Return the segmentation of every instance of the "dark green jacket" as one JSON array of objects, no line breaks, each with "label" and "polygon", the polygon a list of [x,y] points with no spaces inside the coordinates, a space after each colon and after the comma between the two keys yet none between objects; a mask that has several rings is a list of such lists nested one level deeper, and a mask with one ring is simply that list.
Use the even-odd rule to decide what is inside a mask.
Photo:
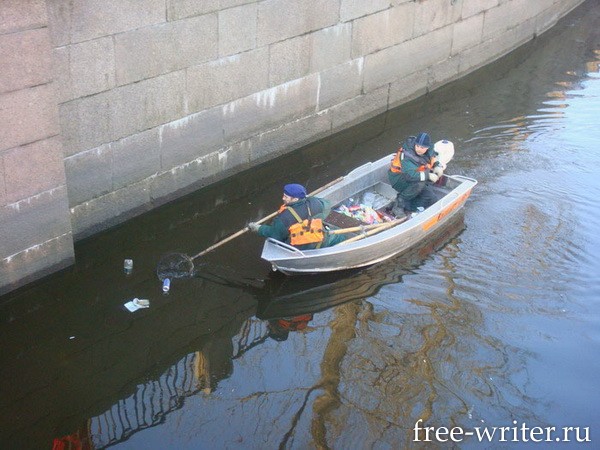
[{"label": "dark green jacket", "polygon": [[[273,219],[270,225],[261,225],[258,231],[259,236],[272,238],[288,244],[290,243],[289,226],[298,222],[288,210],[284,210]],[[313,218],[319,218],[324,220],[329,214],[331,209],[329,200],[313,197],[307,197],[287,206],[292,207],[303,220],[309,218],[308,209],[309,205]],[[324,243],[320,247],[326,247],[334,245],[344,240],[343,235],[334,235],[330,236],[326,234]],[[297,245],[298,249],[303,250],[316,248],[317,244]]]},{"label": "dark green jacket", "polygon": [[[408,194],[414,192],[420,192],[425,184],[428,180],[428,173],[418,171],[419,167],[429,164],[437,155],[431,146],[423,155],[417,155],[415,149],[415,137],[411,136],[405,140],[401,148],[405,157],[401,160],[402,172],[397,174],[390,169],[388,172],[388,178],[391,184],[401,195],[404,193]],[[433,166],[441,165],[437,160]]]}]

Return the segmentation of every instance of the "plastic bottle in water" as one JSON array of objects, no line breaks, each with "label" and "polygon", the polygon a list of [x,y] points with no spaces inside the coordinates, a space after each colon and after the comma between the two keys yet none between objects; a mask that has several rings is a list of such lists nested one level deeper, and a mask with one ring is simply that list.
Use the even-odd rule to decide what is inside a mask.
[{"label": "plastic bottle in water", "polygon": [[162,289],[164,293],[168,293],[170,290],[170,280],[169,278],[165,278],[163,281],[163,284]]}]

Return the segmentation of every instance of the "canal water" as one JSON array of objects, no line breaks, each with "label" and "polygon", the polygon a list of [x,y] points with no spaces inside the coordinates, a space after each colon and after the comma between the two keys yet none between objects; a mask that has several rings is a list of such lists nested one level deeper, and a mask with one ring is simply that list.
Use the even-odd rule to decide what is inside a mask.
[{"label": "canal water", "polygon": [[[0,448],[97,448],[141,449],[402,448],[495,448],[503,442],[509,448],[531,445],[538,438],[544,448],[555,445],[580,447],[577,437],[593,449],[600,440],[600,232],[600,7],[590,0],[548,32],[499,61],[459,81],[333,137],[205,189],[76,245],[76,266],[0,298]],[[447,172],[473,177],[479,181],[462,214],[438,234],[406,254],[370,268],[334,276],[290,278],[277,275],[259,257],[262,239],[249,233],[199,259],[194,277],[174,280],[166,296],[155,273],[157,260],[172,251],[193,255],[278,207],[284,182],[302,182],[312,190],[363,163],[393,152],[404,137],[422,130],[453,141],[457,150]],[[122,305],[135,297],[149,299],[151,307],[130,313]],[[435,431],[414,433],[415,423],[441,430],[436,441]],[[477,432],[495,433],[490,442],[479,443]],[[133,273],[125,275],[122,261],[133,258]],[[453,444],[442,427],[455,428]],[[502,437],[497,427],[508,427]]]}]

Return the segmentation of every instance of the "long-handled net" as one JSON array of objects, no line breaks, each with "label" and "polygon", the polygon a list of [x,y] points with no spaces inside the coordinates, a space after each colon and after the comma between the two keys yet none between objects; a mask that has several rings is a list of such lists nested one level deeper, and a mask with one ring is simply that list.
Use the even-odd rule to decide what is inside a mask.
[{"label": "long-handled net", "polygon": [[167,278],[171,279],[176,278],[182,278],[191,277],[194,275],[195,269],[193,259],[184,253],[177,253],[173,252],[165,255],[158,262],[156,270],[157,277],[162,281]]}]

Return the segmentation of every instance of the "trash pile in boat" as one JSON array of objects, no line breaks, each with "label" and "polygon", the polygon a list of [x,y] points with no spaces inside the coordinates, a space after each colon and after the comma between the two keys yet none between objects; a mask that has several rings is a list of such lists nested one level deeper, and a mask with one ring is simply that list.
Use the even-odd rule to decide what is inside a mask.
[{"label": "trash pile in boat", "polygon": [[351,197],[335,208],[334,211],[338,213],[352,218],[364,224],[375,224],[387,222],[394,220],[394,217],[387,213],[385,209],[391,201],[386,197],[376,192],[367,191],[356,197]]}]

